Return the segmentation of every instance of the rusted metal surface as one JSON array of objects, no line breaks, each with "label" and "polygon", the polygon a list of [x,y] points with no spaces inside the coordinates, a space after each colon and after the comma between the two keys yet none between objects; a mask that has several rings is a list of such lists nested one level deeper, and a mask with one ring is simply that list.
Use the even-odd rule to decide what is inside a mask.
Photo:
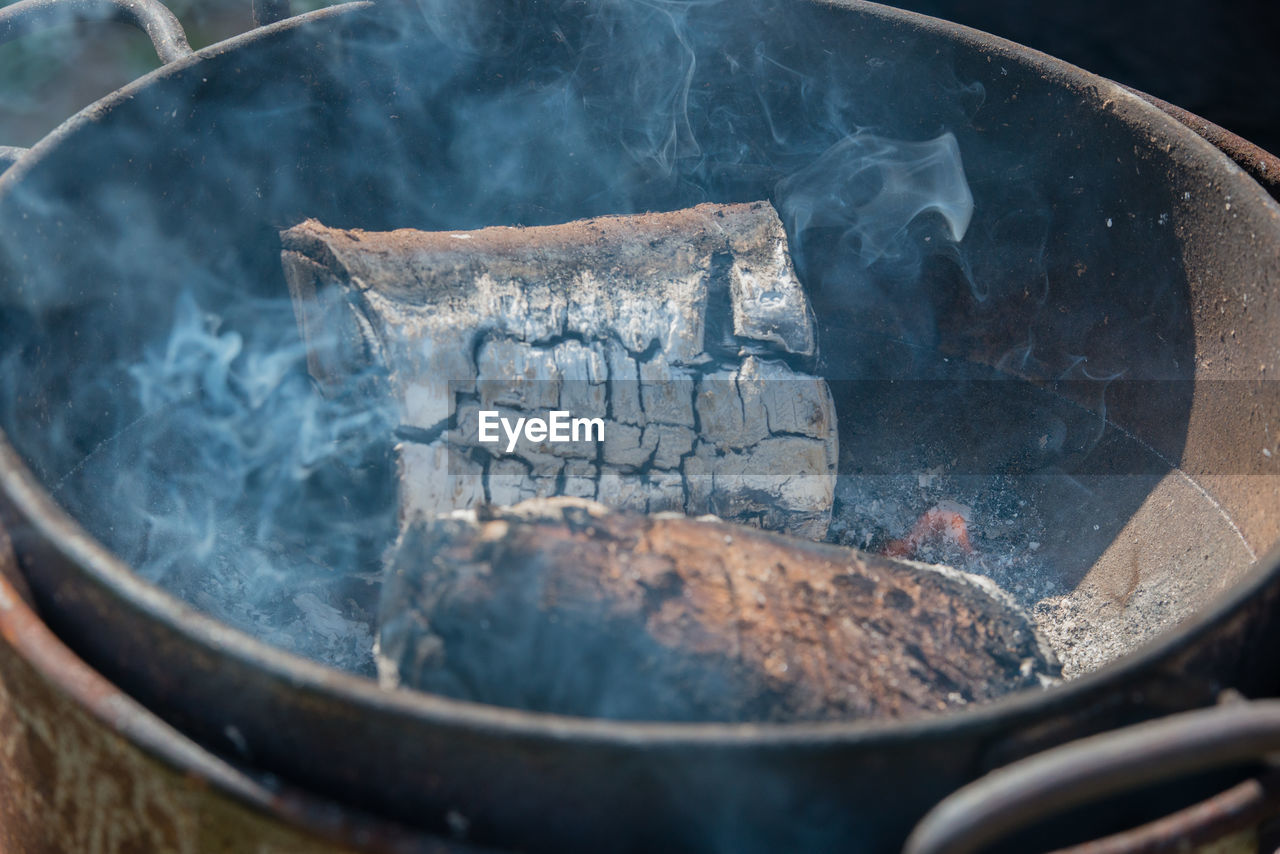
[{"label": "rusted metal surface", "polygon": [[1280,199],[1280,158],[1235,134],[1199,116],[1177,106],[1130,87],[1124,88],[1156,107],[1195,132],[1223,152],[1260,184],[1275,198]]},{"label": "rusted metal surface", "polygon": [[63,646],[33,612],[16,571],[6,532],[0,527],[0,738],[0,853],[15,854],[174,852],[178,854],[241,854],[334,854],[359,850],[395,854],[457,854],[481,850],[412,833],[305,794],[294,788],[253,778],[197,747],[95,673]]}]

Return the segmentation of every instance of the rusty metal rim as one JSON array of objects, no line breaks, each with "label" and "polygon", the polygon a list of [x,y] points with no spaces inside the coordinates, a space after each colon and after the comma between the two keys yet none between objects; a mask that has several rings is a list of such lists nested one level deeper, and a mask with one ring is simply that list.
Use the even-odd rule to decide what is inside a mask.
[{"label": "rusty metal rim", "polygon": [[6,533],[0,528],[0,637],[50,684],[76,702],[88,714],[153,758],[182,774],[203,781],[232,800],[269,817],[278,818],[320,840],[390,854],[430,850],[441,851],[445,841],[335,804],[282,783],[268,787],[193,742],[116,687],[64,645],[32,609],[24,594],[6,575],[6,566],[11,560]]},{"label": "rusty metal rim", "polygon": [[[1129,676],[1175,656],[1233,614],[1260,590],[1280,583],[1280,543],[1255,563],[1232,588],[1192,617],[1099,670],[1041,693],[1022,692],[979,707],[901,722],[875,721],[777,724],[624,722],[572,717],[510,709],[408,691],[386,691],[371,680],[345,673],[268,645],[199,612],[141,578],[58,507],[6,439],[0,433],[0,488],[30,528],[125,604],[203,646],[260,671],[296,690],[343,698],[357,705],[427,722],[511,736],[619,744],[748,748],[900,742],[945,737],[961,731],[993,731],[1008,721],[1042,715],[1111,692]],[[1280,222],[1280,207],[1227,156],[1174,118],[1117,84],[1042,53],[961,25],[860,0],[807,0],[815,4],[858,12],[896,26],[932,33],[994,57],[1005,57],[1130,122],[1139,123],[1175,142],[1174,153],[1184,149],[1217,164],[1238,195],[1270,208]],[[0,195],[13,190],[46,153],[146,87],[182,73],[206,59],[252,46],[282,32],[371,9],[376,4],[363,0],[300,15],[218,43],[151,72],[80,111],[46,136],[0,178]]]},{"label": "rusty metal rim", "polygon": [[1182,108],[1129,86],[1122,87],[1156,107],[1187,127],[1223,152],[1275,198],[1280,199],[1280,158],[1220,126]]}]

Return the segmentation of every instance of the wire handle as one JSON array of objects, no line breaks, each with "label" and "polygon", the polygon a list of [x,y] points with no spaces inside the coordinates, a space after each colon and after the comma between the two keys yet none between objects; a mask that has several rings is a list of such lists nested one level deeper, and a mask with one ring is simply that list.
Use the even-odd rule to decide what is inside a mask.
[{"label": "wire handle", "polygon": [[903,854],[973,854],[1010,835],[1065,810],[1176,777],[1253,760],[1280,751],[1280,700],[1258,700],[1181,713],[1068,743],[1005,766],[960,789],[940,802],[920,821],[907,840]]},{"label": "wire handle", "polygon": [[174,14],[158,0],[21,0],[0,10],[0,44],[8,42],[32,32],[72,21],[116,20],[129,23],[142,30],[148,35],[162,63],[168,64],[192,53],[182,26]]},{"label": "wire handle", "polygon": [[[0,10],[0,45],[35,32],[75,21],[92,21],[113,20],[131,24],[147,34],[162,64],[169,64],[193,53],[181,24],[175,15],[158,0],[21,0]],[[12,165],[26,153],[27,149],[13,146],[0,146],[0,172]],[[272,1],[287,4],[287,0]]]}]

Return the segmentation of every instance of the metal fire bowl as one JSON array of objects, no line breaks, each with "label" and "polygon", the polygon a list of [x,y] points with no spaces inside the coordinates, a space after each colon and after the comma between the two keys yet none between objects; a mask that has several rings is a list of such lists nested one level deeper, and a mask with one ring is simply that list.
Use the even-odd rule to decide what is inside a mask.
[{"label": "metal fire bowl", "polygon": [[[448,125],[410,127],[395,119],[361,130],[347,121],[354,113],[392,105],[401,90],[443,103],[473,87],[503,86],[536,68],[539,51],[555,50],[554,30],[528,32],[527,49],[470,80],[420,80],[412,54],[368,48],[389,43],[387,11],[358,3],[289,19],[181,58],[84,110],[24,155],[0,178],[1,292],[92,294],[92,312],[55,308],[56,317],[11,318],[2,355],[19,359],[30,382],[16,393],[25,416],[0,444],[0,514],[35,606],[55,636],[107,681],[69,682],[54,639],[28,620],[29,635],[7,634],[4,691],[45,693],[85,731],[106,724],[114,745],[136,745],[147,763],[164,750],[93,703],[90,682],[125,704],[137,702],[213,753],[248,755],[254,767],[344,805],[433,831],[465,818],[476,841],[540,850],[895,850],[929,805],[994,767],[1081,736],[1215,702],[1224,687],[1266,696],[1280,687],[1274,650],[1280,649],[1280,496],[1274,463],[1258,463],[1280,415],[1266,397],[1205,398],[1202,380],[1258,380],[1280,371],[1280,208],[1240,167],[1176,120],[1117,85],[1006,41],[945,23],[867,3],[800,3],[768,10],[749,37],[794,68],[835,69],[818,82],[886,96],[892,108],[877,116],[886,135],[934,135],[955,91],[911,86],[911,64],[870,82],[850,70],[901,56],[951,63],[955,81],[981,81],[986,101],[972,126],[958,133],[981,216],[983,197],[1031,162],[1046,175],[1039,188],[1055,218],[1049,253],[1072,260],[1072,287],[1054,289],[1065,341],[1079,317],[1158,318],[1093,330],[1093,353],[1123,354],[1137,379],[1174,379],[1185,394],[1140,394],[1112,402],[1110,419],[1198,477],[1201,495],[1226,513],[1257,560],[1251,564],[1209,553],[1199,571],[1195,614],[1102,670],[1043,693],[1017,695],[984,707],[917,721],[778,725],[667,725],[564,718],[379,689],[372,682],[326,669],[220,625],[141,580],[56,505],[38,474],[67,469],[41,439],[50,411],[85,397],[41,365],[83,334],[114,341],[119,353],[138,353],[156,319],[129,313],[130,291],[170,288],[175,271],[139,247],[160,233],[186,264],[219,271],[263,293],[283,293],[275,231],[306,216],[373,229],[433,220],[403,188],[446,182]],[[940,324],[940,348],[987,362],[1026,333],[1001,315]],[[1128,532],[1149,543],[1186,524],[1177,507],[1135,506]],[[743,169],[722,176],[715,202],[767,197],[776,177]],[[592,188],[570,189],[549,209],[530,198],[525,223],[592,214]],[[93,424],[118,422],[121,394],[94,395],[79,441],[92,443]],[[1158,308],[1108,274],[1139,269],[1173,300]],[[658,210],[707,199],[640,187],[635,203]],[[228,791],[207,759],[171,754],[167,762]],[[1126,237],[1096,226],[1107,210],[1134,215]],[[297,821],[266,795],[239,799]],[[452,228],[490,224],[461,211]],[[748,126],[752,142],[768,148],[765,128]],[[1131,571],[1160,572],[1138,552]],[[234,179],[213,167],[235,162]]]},{"label": "metal fire bowl", "polygon": [[29,852],[218,852],[271,851],[316,854],[353,850],[445,854],[479,850],[407,830],[232,766],[186,738],[115,687],[71,652],[33,612],[6,533],[0,528],[0,703],[0,850],[14,854]]}]

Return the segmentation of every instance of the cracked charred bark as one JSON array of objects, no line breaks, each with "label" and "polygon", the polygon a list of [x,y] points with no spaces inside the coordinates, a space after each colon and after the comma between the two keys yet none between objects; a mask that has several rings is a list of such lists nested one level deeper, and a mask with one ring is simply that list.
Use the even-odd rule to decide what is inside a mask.
[{"label": "cracked charred bark", "polygon": [[416,521],[403,532],[390,560],[380,613],[379,670],[383,684],[562,714],[653,720],[767,721],[905,717],[989,699],[1056,675],[1057,667],[1029,620],[986,579],[703,519],[615,512],[593,502],[558,497]]},{"label": "cracked charred bark", "polygon": [[[310,221],[283,233],[285,268],[316,380],[335,391],[377,367],[386,374],[373,393],[391,394],[400,408],[401,533],[387,563],[379,615],[378,666],[383,684],[566,714],[665,720],[813,720],[917,714],[984,699],[1031,684],[1055,669],[1029,622],[996,592],[965,576],[689,516],[706,514],[817,540],[830,521],[837,454],[835,409],[826,382],[810,373],[817,351],[812,311],[791,266],[784,230],[771,206],[755,203],[583,221],[560,226],[447,233],[338,231]],[[557,410],[606,420],[600,443],[521,442],[514,452],[479,440],[481,409],[513,419]]]},{"label": "cracked charred bark", "polygon": [[[491,228],[467,232],[364,232],[329,229],[311,220],[283,233],[285,271],[309,347],[309,368],[322,385],[336,386],[350,374],[381,365],[401,411],[400,447],[402,515],[405,521],[489,502],[506,506],[531,497],[567,494],[643,512],[712,513],[724,518],[820,540],[830,521],[837,455],[836,418],[825,381],[806,372],[817,354],[812,312],[788,256],[786,236],[773,208],[764,203],[702,206],[672,213],[604,218],[536,228]],[[478,439],[479,411],[493,410],[512,420],[557,410],[606,421],[603,443],[522,442],[514,454]]]}]

